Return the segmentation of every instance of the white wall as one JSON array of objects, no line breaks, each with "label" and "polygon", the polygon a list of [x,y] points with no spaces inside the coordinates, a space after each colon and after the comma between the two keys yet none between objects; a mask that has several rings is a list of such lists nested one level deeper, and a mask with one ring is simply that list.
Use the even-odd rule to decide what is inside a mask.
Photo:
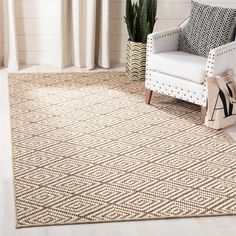
[{"label": "white wall", "polygon": [[[55,56],[55,40],[57,40],[55,34],[55,27],[56,15],[58,8],[57,0],[15,0],[16,4],[17,28],[17,34],[18,38],[20,62],[23,64],[53,64]],[[125,62],[126,44],[127,39],[126,26],[123,21],[123,17],[125,6],[125,0],[110,0],[111,4],[110,9],[111,30],[110,34],[111,42],[111,63],[121,63]],[[160,30],[171,27],[176,26],[188,16],[190,11],[190,0],[158,0],[158,21],[155,30]],[[214,4],[229,7],[236,7],[236,0],[201,0],[201,2]]]}]

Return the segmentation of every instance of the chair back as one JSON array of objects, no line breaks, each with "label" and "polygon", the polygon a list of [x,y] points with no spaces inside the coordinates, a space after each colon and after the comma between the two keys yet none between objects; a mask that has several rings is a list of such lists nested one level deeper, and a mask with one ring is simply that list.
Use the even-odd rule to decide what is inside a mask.
[{"label": "chair back", "polygon": [[180,23],[178,27],[182,28],[181,29],[180,37],[178,49],[180,46],[180,42],[181,44],[182,39],[184,36],[184,30],[187,26],[189,19],[189,17],[187,18],[183,21]]}]

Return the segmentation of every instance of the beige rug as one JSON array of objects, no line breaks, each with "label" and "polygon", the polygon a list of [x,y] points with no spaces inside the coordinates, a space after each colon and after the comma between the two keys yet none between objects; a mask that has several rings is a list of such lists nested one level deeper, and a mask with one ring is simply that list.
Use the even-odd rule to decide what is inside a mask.
[{"label": "beige rug", "polygon": [[182,217],[226,215],[236,214],[236,144],[223,132],[210,130],[201,125],[199,107],[175,99],[155,94],[151,106],[144,104],[144,82],[129,82],[123,73],[102,73],[36,74],[14,74],[9,77],[14,171],[17,227],[98,222],[124,221]]}]

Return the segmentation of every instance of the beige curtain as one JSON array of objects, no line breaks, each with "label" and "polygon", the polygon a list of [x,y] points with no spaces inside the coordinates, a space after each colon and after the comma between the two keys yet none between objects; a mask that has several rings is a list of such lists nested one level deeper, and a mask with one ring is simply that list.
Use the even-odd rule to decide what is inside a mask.
[{"label": "beige curtain", "polygon": [[16,27],[15,6],[15,1],[13,0],[0,0],[1,27],[0,34],[1,49],[0,50],[1,58],[0,60],[1,66],[5,66],[13,70],[18,70],[18,55],[17,44]]},{"label": "beige curtain", "polygon": [[60,4],[59,19],[58,35],[57,60],[57,66],[64,67],[72,65],[80,68],[85,67],[89,69],[93,69],[97,66],[109,68],[109,0],[60,0]]}]

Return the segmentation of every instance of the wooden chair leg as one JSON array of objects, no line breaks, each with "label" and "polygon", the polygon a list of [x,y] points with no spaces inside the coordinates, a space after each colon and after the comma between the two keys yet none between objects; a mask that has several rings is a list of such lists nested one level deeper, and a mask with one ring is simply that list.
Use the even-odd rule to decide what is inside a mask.
[{"label": "wooden chair leg", "polygon": [[148,89],[146,89],[145,92],[145,102],[148,104],[150,104],[151,99],[153,91]]},{"label": "wooden chair leg", "polygon": [[207,109],[206,107],[201,106],[201,119],[204,123],[205,122],[205,118]]}]

